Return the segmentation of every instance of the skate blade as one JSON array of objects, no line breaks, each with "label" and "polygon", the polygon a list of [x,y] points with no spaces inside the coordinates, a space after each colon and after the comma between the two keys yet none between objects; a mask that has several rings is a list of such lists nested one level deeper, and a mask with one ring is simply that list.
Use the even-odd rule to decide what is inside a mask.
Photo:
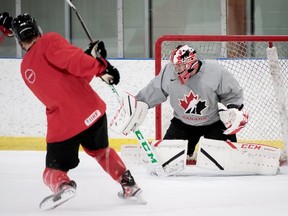
[{"label": "skate blade", "polygon": [[71,187],[72,188],[67,189],[63,191],[60,191],[58,194],[54,195],[54,194],[47,197],[43,199],[44,200],[40,203],[39,208],[42,210],[51,210],[61,205],[66,202],[72,198],[76,195],[76,189]]},{"label": "skate blade", "polygon": [[118,193],[119,198],[122,198],[120,199],[125,200],[125,202],[128,202],[132,204],[139,204],[146,205],[147,203],[147,202],[142,196],[142,192],[140,192],[131,197],[122,197],[124,196],[120,193]]}]

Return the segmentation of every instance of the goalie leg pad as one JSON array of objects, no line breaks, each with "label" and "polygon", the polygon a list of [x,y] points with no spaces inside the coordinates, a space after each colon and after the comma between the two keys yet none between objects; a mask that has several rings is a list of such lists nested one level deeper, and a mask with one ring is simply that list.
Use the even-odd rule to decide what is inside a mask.
[{"label": "goalie leg pad", "polygon": [[[183,140],[156,140],[151,142],[151,147],[159,159],[164,170],[167,176],[176,174],[185,169],[186,165],[187,141]],[[121,156],[126,165],[131,166],[135,165],[140,166],[145,166],[150,173],[154,171],[153,167],[149,166],[150,162],[147,157],[145,157],[143,149],[140,145],[131,144],[129,145],[121,145]]]},{"label": "goalie leg pad", "polygon": [[281,154],[281,149],[266,145],[249,143],[237,143],[226,141],[222,141],[202,138],[199,143],[199,145],[196,165],[201,168],[213,170],[219,170],[239,173],[244,174],[274,175],[278,173],[280,154]]}]

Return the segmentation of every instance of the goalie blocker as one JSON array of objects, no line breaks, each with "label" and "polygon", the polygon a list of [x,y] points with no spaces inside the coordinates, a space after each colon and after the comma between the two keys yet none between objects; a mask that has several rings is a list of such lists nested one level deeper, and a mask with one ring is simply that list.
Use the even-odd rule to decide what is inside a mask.
[{"label": "goalie blocker", "polygon": [[109,126],[113,131],[119,134],[123,134],[126,135],[130,133],[132,131],[134,132],[143,122],[144,121],[148,111],[148,106],[146,103],[139,101],[136,100],[134,96],[133,96],[127,92],[125,92],[124,96],[119,109],[118,109],[116,113],[112,119]]}]

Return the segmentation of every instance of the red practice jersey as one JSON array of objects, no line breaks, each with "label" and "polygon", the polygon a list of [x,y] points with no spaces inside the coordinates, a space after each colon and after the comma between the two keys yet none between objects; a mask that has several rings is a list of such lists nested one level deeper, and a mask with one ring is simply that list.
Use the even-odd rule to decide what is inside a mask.
[{"label": "red practice jersey", "polygon": [[84,53],[83,50],[70,44],[60,35],[56,33],[46,33],[40,37],[25,55],[21,64],[21,74],[26,84],[41,102],[46,106],[47,124],[47,142],[56,142],[63,141],[76,135],[89,127],[97,121],[106,111],[106,104],[92,88],[89,83],[94,76],[101,76],[106,67],[106,63],[102,64],[94,58]]}]

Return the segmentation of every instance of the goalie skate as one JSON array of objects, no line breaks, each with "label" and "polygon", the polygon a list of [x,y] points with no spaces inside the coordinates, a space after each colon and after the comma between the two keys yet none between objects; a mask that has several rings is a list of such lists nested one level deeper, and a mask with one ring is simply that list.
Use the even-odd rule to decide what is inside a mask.
[{"label": "goalie skate", "polygon": [[61,205],[72,198],[76,195],[76,183],[73,181],[72,180],[69,184],[65,183],[65,184],[61,186],[61,190],[58,193],[48,196],[42,200],[42,201],[39,206],[40,209],[43,210],[51,210]]}]

